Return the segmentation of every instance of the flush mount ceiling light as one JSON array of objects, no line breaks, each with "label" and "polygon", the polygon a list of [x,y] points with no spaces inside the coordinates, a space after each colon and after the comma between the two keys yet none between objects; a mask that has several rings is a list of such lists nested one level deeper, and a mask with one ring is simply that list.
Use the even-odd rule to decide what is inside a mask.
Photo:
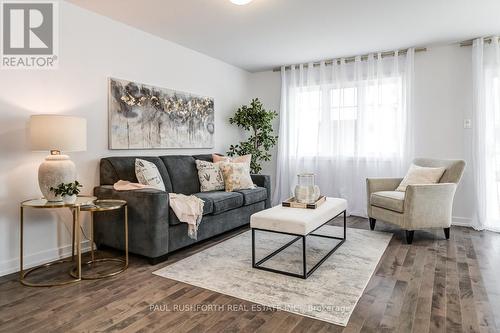
[{"label": "flush mount ceiling light", "polygon": [[253,0],[230,0],[233,4],[240,5],[245,5],[251,2]]}]

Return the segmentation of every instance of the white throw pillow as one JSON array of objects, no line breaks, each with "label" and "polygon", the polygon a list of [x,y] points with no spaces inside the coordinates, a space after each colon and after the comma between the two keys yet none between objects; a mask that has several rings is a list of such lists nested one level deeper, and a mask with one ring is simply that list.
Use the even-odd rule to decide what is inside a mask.
[{"label": "white throw pillow", "polygon": [[223,175],[225,188],[226,192],[230,192],[238,190],[247,189],[252,189],[256,187],[251,178],[250,169],[247,163],[240,163],[222,162],[218,162]]},{"label": "white throw pillow", "polygon": [[438,183],[447,168],[441,167],[423,167],[412,164],[410,167],[408,172],[396,190],[397,191],[405,192],[408,185],[429,184],[433,184]]},{"label": "white throw pillow", "polygon": [[135,173],[139,183],[144,185],[148,185],[160,190],[165,191],[165,188],[163,180],[156,165],[154,163],[141,159],[135,159]]},{"label": "white throw pillow", "polygon": [[198,171],[198,175],[200,183],[200,192],[203,192],[219,190],[223,190],[225,189],[223,177],[218,163],[213,163],[205,161],[200,160],[196,160],[196,166]]}]

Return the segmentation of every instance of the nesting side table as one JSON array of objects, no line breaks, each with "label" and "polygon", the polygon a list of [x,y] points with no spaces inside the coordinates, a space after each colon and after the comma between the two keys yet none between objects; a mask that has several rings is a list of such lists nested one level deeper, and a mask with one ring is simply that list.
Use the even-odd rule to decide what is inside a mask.
[{"label": "nesting side table", "polygon": [[[79,196],[75,203],[69,204],[62,202],[50,202],[45,199],[32,199],[21,202],[20,207],[20,281],[23,285],[35,287],[44,287],[59,286],[77,282],[81,280],[81,260],[80,229],[80,206],[83,204],[88,204],[93,202],[97,198],[90,196]],[[72,254],[71,259],[64,259],[48,263],[29,269],[25,271],[23,267],[24,245],[24,211],[26,208],[35,209],[50,209],[69,208],[72,212],[73,220],[72,241]],[[36,283],[27,281],[25,277],[38,270],[51,266],[74,261],[74,252],[75,242],[76,244],[77,260],[75,268],[76,274],[71,278],[63,281],[57,282]]]},{"label": "nesting side table", "polygon": [[[79,207],[80,211],[85,212],[90,212],[90,222],[91,260],[84,263],[83,264],[88,267],[93,268],[96,263],[103,262],[117,262],[122,263],[120,268],[112,272],[104,274],[97,273],[93,274],[79,272],[78,267],[73,268],[70,274],[75,278],[79,277],[84,280],[91,280],[109,277],[116,275],[126,270],[128,266],[128,215],[127,202],[123,200],[105,199],[92,201],[94,203]],[[124,216],[125,252],[124,258],[113,258],[109,257],[96,259],[94,251],[94,214],[96,213],[116,210],[123,209],[124,211]],[[110,221],[105,223],[116,223]]]}]

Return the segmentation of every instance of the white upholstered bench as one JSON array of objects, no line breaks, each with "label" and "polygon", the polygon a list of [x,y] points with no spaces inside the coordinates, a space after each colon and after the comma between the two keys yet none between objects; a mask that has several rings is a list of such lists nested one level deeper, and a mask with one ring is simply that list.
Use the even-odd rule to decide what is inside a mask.
[{"label": "white upholstered bench", "polygon": [[[250,223],[252,231],[252,266],[255,268],[286,275],[306,279],[333,253],[343,244],[346,238],[346,216],[347,202],[345,199],[328,197],[324,203],[315,209],[292,208],[288,207],[276,206],[256,213],[251,216]],[[288,272],[262,266],[262,264],[300,239],[302,239],[303,269],[303,274]],[[255,231],[263,231],[297,236],[289,242],[257,262],[255,258]],[[325,256],[308,271],[307,269],[306,250],[306,236],[314,236],[340,240]],[[343,227],[343,237],[337,237],[315,234],[313,232],[320,228],[343,213],[344,222]]]}]

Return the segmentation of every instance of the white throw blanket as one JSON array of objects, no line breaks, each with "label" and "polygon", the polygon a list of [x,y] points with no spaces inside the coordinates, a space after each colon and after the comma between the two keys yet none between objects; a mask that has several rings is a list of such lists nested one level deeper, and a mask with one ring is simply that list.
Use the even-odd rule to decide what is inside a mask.
[{"label": "white throw blanket", "polygon": [[197,240],[197,233],[198,227],[201,221],[203,213],[204,202],[200,199],[193,195],[188,196],[181,194],[170,193],[169,196],[170,200],[169,201],[170,206],[176,215],[179,220],[188,224],[188,236],[193,239]]},{"label": "white throw blanket", "polygon": [[[193,239],[197,240],[197,230],[202,218],[203,213],[204,201],[193,195],[188,196],[181,194],[169,193],[169,204],[179,220],[180,221],[188,224],[188,236]],[[113,186],[115,190],[120,191],[135,190],[149,188],[154,188],[154,187],[137,183],[133,183],[128,181],[118,180]]]}]

